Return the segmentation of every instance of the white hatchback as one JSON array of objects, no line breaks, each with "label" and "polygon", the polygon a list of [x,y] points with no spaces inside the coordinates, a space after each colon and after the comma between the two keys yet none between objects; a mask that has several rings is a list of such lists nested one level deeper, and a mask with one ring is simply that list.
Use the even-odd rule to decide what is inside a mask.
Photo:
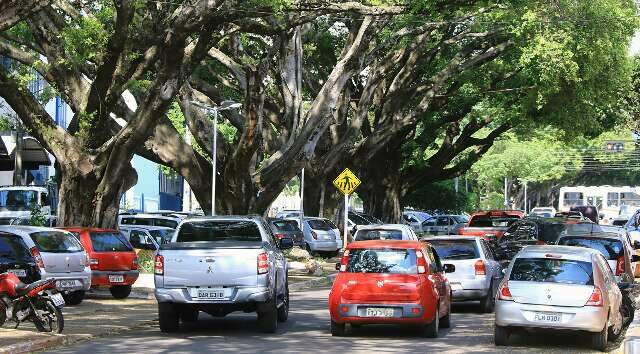
[{"label": "white hatchback", "polygon": [[608,263],[598,251],[586,248],[565,246],[529,246],[520,251],[513,259],[497,292],[495,310],[495,345],[506,345],[513,330],[520,328],[549,328],[561,330],[577,330],[590,332],[592,337],[592,345],[595,349],[604,350],[610,337],[620,336],[623,320],[620,310],[622,296]]}]

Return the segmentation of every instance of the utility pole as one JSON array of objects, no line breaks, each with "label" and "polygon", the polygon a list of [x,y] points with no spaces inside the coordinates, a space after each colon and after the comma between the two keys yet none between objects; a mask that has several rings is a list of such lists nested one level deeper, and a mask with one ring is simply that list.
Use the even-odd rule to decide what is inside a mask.
[{"label": "utility pole", "polygon": [[504,177],[504,205],[505,209],[508,209],[508,181],[507,177]]},{"label": "utility pole", "polygon": [[13,184],[17,186],[22,185],[23,177],[22,151],[23,139],[23,135],[22,130],[20,124],[16,124],[15,144],[14,153],[14,165]]}]

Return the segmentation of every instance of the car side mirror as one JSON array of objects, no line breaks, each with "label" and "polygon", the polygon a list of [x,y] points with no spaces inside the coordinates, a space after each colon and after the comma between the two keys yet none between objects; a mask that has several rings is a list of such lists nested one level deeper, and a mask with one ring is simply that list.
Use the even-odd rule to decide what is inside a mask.
[{"label": "car side mirror", "polygon": [[452,264],[444,264],[443,267],[445,273],[451,273],[455,272],[456,267]]},{"label": "car side mirror", "polygon": [[279,248],[282,250],[290,249],[293,248],[294,244],[293,239],[291,238],[283,238],[279,240]]}]

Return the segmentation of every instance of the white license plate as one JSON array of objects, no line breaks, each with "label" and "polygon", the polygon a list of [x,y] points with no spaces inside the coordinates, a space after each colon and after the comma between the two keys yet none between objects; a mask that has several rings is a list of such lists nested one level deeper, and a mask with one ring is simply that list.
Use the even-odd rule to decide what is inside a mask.
[{"label": "white license plate", "polygon": [[109,282],[112,283],[123,283],[124,281],[124,276],[122,275],[109,275]]},{"label": "white license plate", "polygon": [[393,317],[394,313],[394,309],[390,308],[367,308],[366,311],[366,317]]},{"label": "white license plate", "polygon": [[463,288],[462,284],[458,283],[451,283],[451,289],[454,291],[458,291],[463,290]]},{"label": "white license plate", "polygon": [[60,289],[76,288],[81,287],[81,283],[77,280],[58,280],[56,284],[56,287]]},{"label": "white license plate", "polygon": [[26,277],[26,270],[22,269],[12,269],[7,271],[9,272],[7,273],[11,273],[17,276],[18,277]]},{"label": "white license plate", "polygon": [[191,296],[198,299],[203,300],[215,300],[226,299],[229,297],[226,292],[224,288],[196,288],[191,290]]},{"label": "white license plate", "polygon": [[49,296],[53,303],[56,307],[61,307],[65,305],[65,301],[62,295],[58,293],[57,294],[53,294]]},{"label": "white license plate", "polygon": [[560,323],[561,321],[561,314],[557,313],[534,313],[534,321],[539,322],[556,323]]}]

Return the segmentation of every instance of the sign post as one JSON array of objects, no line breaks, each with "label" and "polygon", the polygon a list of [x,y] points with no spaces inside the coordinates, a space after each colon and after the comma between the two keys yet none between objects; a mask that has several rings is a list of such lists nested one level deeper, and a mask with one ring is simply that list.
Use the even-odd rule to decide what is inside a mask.
[{"label": "sign post", "polygon": [[338,176],[333,182],[334,186],[345,196],[344,215],[343,234],[343,249],[346,248],[347,243],[348,229],[348,209],[349,197],[357,188],[361,183],[361,182],[353,172],[346,167],[345,170],[341,173]]}]

